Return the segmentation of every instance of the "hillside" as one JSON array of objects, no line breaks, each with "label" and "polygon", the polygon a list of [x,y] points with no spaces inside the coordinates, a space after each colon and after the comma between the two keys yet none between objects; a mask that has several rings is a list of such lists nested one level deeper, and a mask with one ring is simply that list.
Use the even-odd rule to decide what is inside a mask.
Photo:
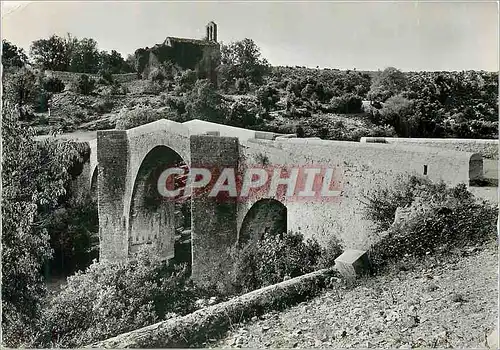
[{"label": "hillside", "polygon": [[433,259],[425,265],[409,265],[369,280],[362,280],[352,287],[346,287],[341,294],[328,292],[313,300],[306,302],[281,313],[271,313],[248,323],[234,327],[225,338],[206,346],[229,348],[261,348],[265,347],[282,348],[444,348],[483,348],[485,338],[495,326],[498,307],[498,251],[496,245],[492,244],[482,251],[470,250],[463,252],[463,258],[445,259]]},{"label": "hillside", "polygon": [[[493,138],[497,136],[498,120],[497,98],[498,94],[498,81],[492,73],[466,72],[404,73],[405,85],[398,94],[377,85],[381,72],[370,74],[352,71],[273,67],[258,86],[243,79],[233,79],[233,85],[222,82],[216,90],[203,80],[197,80],[195,72],[189,70],[172,75],[168,73],[157,73],[148,79],[130,79],[120,82],[112,77],[96,79],[91,77],[91,91],[82,91],[68,72],[64,82],[40,72],[35,74],[49,85],[61,85],[58,89],[43,94],[45,101],[41,107],[39,102],[35,103],[25,119],[41,135],[57,130],[65,132],[115,128],[117,119],[126,118],[128,111],[142,109],[155,115],[151,121],[155,118],[166,118],[181,121],[197,118],[251,129],[290,133],[298,132],[302,137],[318,137],[325,139],[358,141],[362,136],[439,137],[472,138]],[[15,73],[4,76],[7,81],[17,78]],[[222,75],[220,81],[228,78]]]}]

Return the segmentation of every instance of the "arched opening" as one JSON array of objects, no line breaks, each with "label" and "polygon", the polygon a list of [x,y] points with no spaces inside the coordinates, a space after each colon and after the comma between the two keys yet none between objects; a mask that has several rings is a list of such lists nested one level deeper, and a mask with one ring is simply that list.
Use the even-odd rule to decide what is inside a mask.
[{"label": "arched opening", "polygon": [[[142,162],[136,177],[132,195],[129,220],[129,254],[135,254],[142,246],[151,245],[161,259],[173,259],[172,262],[176,263],[185,262],[191,264],[191,203],[190,198],[186,199],[163,197],[158,189],[158,181],[161,175],[166,169],[174,167],[182,167],[187,174],[188,168],[186,163],[178,153],[166,146],[157,146],[148,153]],[[170,190],[178,189],[183,186],[180,176],[174,176],[175,180],[171,184]]]},{"label": "arched opening", "polygon": [[238,242],[240,246],[252,241],[256,241],[260,240],[267,235],[274,235],[281,234],[287,231],[287,207],[280,202],[274,199],[262,199],[253,204],[243,220],[238,239]]}]

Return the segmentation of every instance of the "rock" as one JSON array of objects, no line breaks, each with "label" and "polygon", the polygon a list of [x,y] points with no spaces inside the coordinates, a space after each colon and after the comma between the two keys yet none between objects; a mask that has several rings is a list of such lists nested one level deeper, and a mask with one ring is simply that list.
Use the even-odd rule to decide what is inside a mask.
[{"label": "rock", "polygon": [[314,345],[316,347],[321,347],[322,345],[322,341],[318,339],[316,339]]},{"label": "rock", "polygon": [[438,289],[438,286],[436,284],[432,283],[431,283],[427,286],[426,290],[430,292],[434,291]]},{"label": "rock", "polygon": [[450,298],[452,302],[459,303],[464,302],[466,301],[462,295],[458,293],[453,293]]},{"label": "rock", "polygon": [[499,339],[498,329],[499,325],[497,320],[497,324],[495,328],[489,335],[486,340],[486,344],[488,348],[493,349],[498,349],[500,348]]},{"label": "rock", "polygon": [[370,262],[366,251],[351,249],[353,250],[348,250],[343,253],[337,258],[335,260],[335,268],[346,278],[350,279],[368,273],[370,269]]}]

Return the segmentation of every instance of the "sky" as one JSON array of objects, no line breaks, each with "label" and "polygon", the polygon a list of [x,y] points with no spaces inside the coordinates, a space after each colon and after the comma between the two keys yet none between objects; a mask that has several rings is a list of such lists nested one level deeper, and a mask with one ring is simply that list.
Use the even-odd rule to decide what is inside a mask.
[{"label": "sky", "polygon": [[79,38],[88,37],[95,39],[102,50],[116,50],[125,56],[140,48],[163,42],[167,36],[203,38],[205,24],[212,20],[218,24],[218,42],[227,43],[251,37],[260,48],[262,54],[272,65],[282,65],[365,70],[376,70],[391,66],[407,71],[436,70],[477,70],[498,71],[499,33],[499,11],[497,2],[427,2],[417,1],[383,2],[293,2],[263,1],[257,2],[201,1],[197,2],[179,1],[161,2],[133,1],[111,2],[103,1],[85,2],[81,1],[33,2],[6,1],[2,8],[2,37],[23,48],[28,52],[32,41],[55,34],[64,35],[68,32]]}]

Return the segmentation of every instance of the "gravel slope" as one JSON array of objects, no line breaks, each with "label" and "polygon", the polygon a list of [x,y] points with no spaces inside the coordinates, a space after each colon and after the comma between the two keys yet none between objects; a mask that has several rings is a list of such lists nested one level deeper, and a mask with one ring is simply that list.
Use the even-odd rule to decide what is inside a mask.
[{"label": "gravel slope", "polygon": [[321,347],[346,348],[353,347],[373,348],[445,347],[473,348],[483,347],[485,336],[493,329],[498,313],[498,255],[496,245],[490,245],[485,250],[465,252],[461,258],[446,262],[427,264],[431,268],[416,267],[410,271],[392,271],[386,275],[359,281],[355,286],[345,287],[343,294],[329,291],[315,299],[298,305],[281,313],[273,313],[265,315],[259,319],[254,318],[250,323],[233,327],[225,338],[207,345],[207,347],[233,347],[251,348],[274,347],[300,348]]}]

